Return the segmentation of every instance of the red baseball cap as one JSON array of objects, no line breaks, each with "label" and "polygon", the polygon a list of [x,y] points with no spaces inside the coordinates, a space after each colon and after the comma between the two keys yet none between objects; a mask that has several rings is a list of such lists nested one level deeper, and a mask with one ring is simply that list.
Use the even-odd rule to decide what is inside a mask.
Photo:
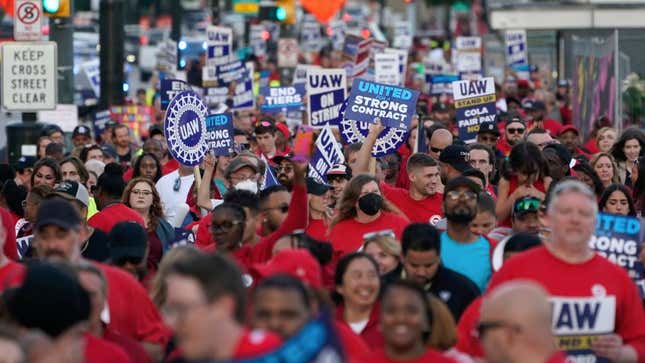
[{"label": "red baseball cap", "polygon": [[281,132],[284,136],[286,140],[289,140],[291,136],[290,131],[287,125],[281,122],[277,122],[275,125],[276,129]]},{"label": "red baseball cap", "polygon": [[571,124],[563,126],[560,130],[559,129],[558,136],[559,136],[565,133],[565,132],[572,131],[576,133],[576,135],[579,135],[579,130],[573,125],[569,125]]},{"label": "red baseball cap", "polygon": [[313,257],[309,251],[305,249],[287,249],[281,251],[265,264],[255,264],[252,268],[261,279],[277,274],[288,274],[301,280],[306,284],[314,288],[322,288],[322,270],[320,265],[317,260]]}]

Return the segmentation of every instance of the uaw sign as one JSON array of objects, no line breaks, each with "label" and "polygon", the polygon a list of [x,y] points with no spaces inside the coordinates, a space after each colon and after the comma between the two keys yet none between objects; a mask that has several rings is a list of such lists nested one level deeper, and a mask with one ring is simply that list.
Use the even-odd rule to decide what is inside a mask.
[{"label": "uaw sign", "polygon": [[55,42],[4,42],[1,47],[2,71],[2,106],[8,111],[25,111],[52,110],[56,108],[57,100],[57,46]]},{"label": "uaw sign", "polygon": [[214,66],[220,65],[228,63],[231,54],[233,38],[232,29],[218,26],[209,26],[207,29],[207,64]]},{"label": "uaw sign", "polygon": [[346,97],[346,71],[343,69],[310,69],[307,74],[307,93],[309,97],[308,108],[311,127],[320,127],[324,125],[336,125],[341,119],[340,109]]},{"label": "uaw sign", "polygon": [[496,102],[494,82],[494,78],[490,77],[472,81],[457,81],[452,83],[453,89],[453,95],[455,102],[456,116],[459,132],[459,138],[466,143],[470,143],[475,141],[480,124],[484,122],[494,122],[496,119]]},{"label": "uaw sign", "polygon": [[213,150],[214,155],[219,156],[226,156],[231,154],[234,150],[233,138],[234,136],[233,119],[232,114],[228,113],[221,114],[209,115],[206,119],[206,130],[207,134],[206,139],[208,144],[209,150]]},{"label": "uaw sign", "polygon": [[342,150],[339,144],[336,140],[330,127],[327,124],[316,139],[313,152],[310,161],[308,175],[316,179],[321,182],[327,183],[326,175],[329,169],[334,165],[343,163],[345,160]]},{"label": "uaw sign", "polygon": [[209,149],[209,145],[206,141],[206,125],[205,121],[208,111],[207,107],[195,92],[191,91],[184,91],[177,94],[170,102],[167,110],[164,124],[165,128],[165,135],[169,150],[175,159],[184,165],[193,166],[200,164],[204,158]]}]

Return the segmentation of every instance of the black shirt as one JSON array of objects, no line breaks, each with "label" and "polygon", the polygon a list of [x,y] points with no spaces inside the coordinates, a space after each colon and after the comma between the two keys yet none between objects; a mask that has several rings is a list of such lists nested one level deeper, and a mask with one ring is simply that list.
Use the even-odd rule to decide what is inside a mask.
[{"label": "black shirt", "polygon": [[82,245],[82,256],[88,259],[100,262],[104,262],[108,260],[110,256],[110,250],[108,236],[105,232],[95,228],[94,231],[88,241]]},{"label": "black shirt", "polygon": [[427,290],[442,300],[447,305],[457,323],[465,310],[470,304],[474,300],[481,294],[476,284],[465,276],[455,271],[440,265]]}]

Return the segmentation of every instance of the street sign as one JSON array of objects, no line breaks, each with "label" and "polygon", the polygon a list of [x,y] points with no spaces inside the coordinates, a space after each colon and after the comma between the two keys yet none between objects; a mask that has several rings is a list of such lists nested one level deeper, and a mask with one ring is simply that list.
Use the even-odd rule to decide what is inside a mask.
[{"label": "street sign", "polygon": [[56,108],[57,100],[57,46],[55,42],[6,42],[1,44],[2,74],[2,106],[9,111],[26,111],[51,110]]},{"label": "street sign", "polygon": [[23,41],[42,40],[42,2],[34,0],[15,0],[14,15],[14,39],[18,41]]},{"label": "street sign", "polygon": [[79,123],[78,112],[78,106],[74,104],[57,104],[55,110],[45,111],[40,111],[37,113],[39,122],[55,124],[59,126],[63,131],[71,133]]}]

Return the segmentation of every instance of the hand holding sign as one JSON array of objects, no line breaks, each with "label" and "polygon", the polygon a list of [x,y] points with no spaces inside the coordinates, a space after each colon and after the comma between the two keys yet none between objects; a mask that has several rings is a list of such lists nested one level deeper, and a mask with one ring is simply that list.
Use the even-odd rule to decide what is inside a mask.
[{"label": "hand holding sign", "polygon": [[[619,335],[615,334],[609,334],[596,337],[592,340],[591,345],[592,349],[596,355],[607,358],[612,362],[617,362],[624,361],[623,350],[623,340]],[[623,360],[619,359],[623,356]]]}]

